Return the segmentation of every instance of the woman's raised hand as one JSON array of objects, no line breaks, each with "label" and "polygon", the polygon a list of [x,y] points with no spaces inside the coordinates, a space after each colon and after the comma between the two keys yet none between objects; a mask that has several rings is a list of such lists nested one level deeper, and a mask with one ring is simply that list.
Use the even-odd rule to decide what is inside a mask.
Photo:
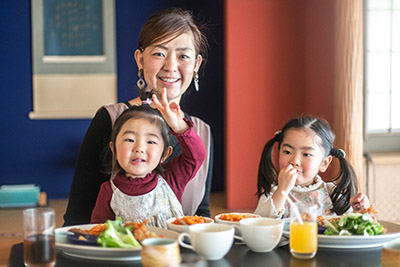
[{"label": "woman's raised hand", "polygon": [[168,103],[167,94],[166,88],[162,88],[162,95],[161,104],[160,102],[155,94],[151,95],[154,103],[156,107],[160,112],[166,121],[167,123],[175,133],[182,133],[188,129],[189,127],[187,123],[183,120],[184,115],[181,111],[180,106],[174,102],[170,103],[171,104]]}]

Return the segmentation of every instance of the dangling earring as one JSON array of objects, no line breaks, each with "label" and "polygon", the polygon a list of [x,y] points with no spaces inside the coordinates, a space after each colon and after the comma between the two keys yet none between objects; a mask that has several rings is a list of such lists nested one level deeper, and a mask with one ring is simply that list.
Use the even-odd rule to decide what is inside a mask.
[{"label": "dangling earring", "polygon": [[138,72],[138,76],[139,78],[137,82],[137,86],[138,86],[141,91],[145,86],[146,85],[145,82],[142,77],[143,75],[143,69],[139,69]]},{"label": "dangling earring", "polygon": [[196,91],[199,91],[199,79],[198,72],[196,71],[194,71],[194,86]]}]

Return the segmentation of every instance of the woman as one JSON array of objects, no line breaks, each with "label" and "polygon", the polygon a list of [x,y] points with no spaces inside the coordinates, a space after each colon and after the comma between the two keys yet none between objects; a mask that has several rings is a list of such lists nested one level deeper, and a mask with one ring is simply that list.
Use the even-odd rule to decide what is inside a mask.
[{"label": "woman", "polygon": [[[182,96],[187,90],[193,78],[196,90],[198,90],[198,71],[207,54],[207,41],[199,26],[194,23],[191,13],[182,9],[175,8],[157,12],[149,18],[143,27],[139,39],[139,45],[135,53],[135,58],[138,68],[138,80],[137,84],[143,97],[145,91],[151,91],[160,96],[162,89],[166,87],[168,101],[179,104]],[[103,156],[110,140],[112,126],[118,116],[126,109],[133,105],[141,105],[144,99],[138,97],[127,102],[103,107],[98,110],[90,125],[81,145],[77,160],[69,197],[68,207],[64,216],[64,226],[89,223],[91,215],[101,184],[110,179],[109,175],[103,172]],[[202,166],[195,177],[188,183],[182,197],[182,204],[185,215],[194,215],[209,216],[209,197],[211,184],[212,166],[212,138],[209,126],[198,118],[184,114],[186,118],[193,121],[195,130],[201,138],[207,150],[207,156]],[[172,137],[173,154],[167,160],[173,159],[182,152],[176,138]]]}]

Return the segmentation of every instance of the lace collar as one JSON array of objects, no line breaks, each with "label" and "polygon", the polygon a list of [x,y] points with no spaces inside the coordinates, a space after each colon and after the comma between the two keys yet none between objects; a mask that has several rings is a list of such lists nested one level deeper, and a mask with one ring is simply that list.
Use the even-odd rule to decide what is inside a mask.
[{"label": "lace collar", "polygon": [[313,183],[307,186],[295,185],[292,190],[296,192],[306,192],[315,190],[319,188],[323,183],[323,182],[322,178],[318,175],[317,174],[314,178],[314,179]]}]

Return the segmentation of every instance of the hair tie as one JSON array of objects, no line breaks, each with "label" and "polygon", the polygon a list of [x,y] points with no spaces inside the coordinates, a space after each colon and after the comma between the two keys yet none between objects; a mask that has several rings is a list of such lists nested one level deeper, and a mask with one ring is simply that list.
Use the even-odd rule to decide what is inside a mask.
[{"label": "hair tie", "polygon": [[330,152],[331,155],[337,158],[341,157],[345,158],[346,154],[344,150],[342,149],[340,149],[332,148]]},{"label": "hair tie", "polygon": [[274,135],[274,139],[277,141],[279,141],[281,137],[281,130],[277,131],[276,131]]},{"label": "hair tie", "polygon": [[150,98],[146,98],[148,99],[142,100],[142,105],[149,105],[153,102],[152,101]]}]

